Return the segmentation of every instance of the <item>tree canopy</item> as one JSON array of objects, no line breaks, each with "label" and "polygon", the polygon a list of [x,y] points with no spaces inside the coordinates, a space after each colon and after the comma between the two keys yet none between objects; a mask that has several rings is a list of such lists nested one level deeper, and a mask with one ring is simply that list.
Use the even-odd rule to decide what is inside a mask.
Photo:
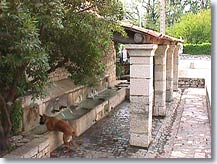
[{"label": "tree canopy", "polygon": [[[125,0],[121,0],[124,2],[124,9],[126,12],[124,19],[136,25],[139,25],[139,19],[142,19],[141,25],[142,27],[158,31],[160,31],[160,13],[161,7],[160,0],[131,0],[130,2]],[[210,0],[201,0],[203,1],[193,0],[189,1],[183,0],[165,0],[166,4],[166,27],[171,27],[176,23],[180,22],[181,18],[184,14],[190,13],[194,13],[194,14],[199,12],[202,10],[211,8],[210,7]],[[139,11],[140,9],[142,12],[141,14]],[[142,14],[144,15],[139,15]]]},{"label": "tree canopy", "polygon": [[0,0],[0,88],[1,86],[0,95],[0,149],[4,147],[5,143],[5,138],[8,138],[11,127],[9,116],[12,108],[11,106],[19,96],[31,94],[35,97],[41,96],[45,86],[49,81],[48,74],[58,68],[64,66],[69,72],[72,78],[76,83],[83,84],[93,84],[100,76],[104,70],[102,60],[103,55],[108,49],[112,41],[113,31],[120,31],[121,29],[117,24],[118,20],[122,19],[123,13],[122,4],[117,0],[28,0]]},{"label": "tree canopy", "polygon": [[196,14],[192,13],[185,14],[181,19],[181,20],[179,23],[175,23],[173,27],[169,30],[168,31],[169,34],[173,36],[178,38],[181,37],[185,40],[185,43],[203,43],[205,42],[210,43],[211,41],[211,10],[209,9],[205,10],[203,10],[200,12]]}]

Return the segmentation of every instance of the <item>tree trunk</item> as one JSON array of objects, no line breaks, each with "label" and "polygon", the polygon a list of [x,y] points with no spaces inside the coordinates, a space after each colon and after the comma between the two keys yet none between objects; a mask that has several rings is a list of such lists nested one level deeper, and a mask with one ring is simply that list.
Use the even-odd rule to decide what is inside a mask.
[{"label": "tree trunk", "polygon": [[6,137],[5,132],[4,134],[4,129],[0,123],[0,152],[3,151],[4,151],[8,150],[10,145],[9,142],[9,137]]},{"label": "tree trunk", "polygon": [[166,4],[165,0],[161,0],[161,4],[160,19],[160,32],[164,34],[165,34],[166,30],[166,7],[165,2]]},{"label": "tree trunk", "polygon": [[0,119],[0,151],[3,151],[8,149],[10,145],[9,144],[9,138],[12,126],[11,122],[10,117],[9,107],[7,105],[5,100],[1,94],[0,97],[0,116],[1,114]]}]

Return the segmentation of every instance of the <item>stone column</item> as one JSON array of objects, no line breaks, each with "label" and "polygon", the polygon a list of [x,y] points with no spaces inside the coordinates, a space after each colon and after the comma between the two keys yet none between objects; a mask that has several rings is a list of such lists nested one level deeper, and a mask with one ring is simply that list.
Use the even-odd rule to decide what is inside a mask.
[{"label": "stone column", "polygon": [[135,146],[144,147],[148,147],[150,143],[151,139],[152,118],[153,92],[153,58],[157,45],[151,44],[129,44],[125,46],[129,53],[130,57],[130,64],[131,62],[130,69],[130,144]]},{"label": "stone column", "polygon": [[173,100],[173,55],[175,47],[175,45],[170,45],[167,52],[166,63],[166,101],[169,102]]},{"label": "stone column", "polygon": [[173,91],[178,91],[178,69],[179,55],[179,45],[176,45],[175,50],[174,48],[174,52],[173,59],[174,57],[173,62]]},{"label": "stone column", "polygon": [[154,60],[154,102],[153,115],[156,116],[165,116],[166,114],[166,59],[167,51],[169,47],[169,45],[159,45],[155,53]]}]

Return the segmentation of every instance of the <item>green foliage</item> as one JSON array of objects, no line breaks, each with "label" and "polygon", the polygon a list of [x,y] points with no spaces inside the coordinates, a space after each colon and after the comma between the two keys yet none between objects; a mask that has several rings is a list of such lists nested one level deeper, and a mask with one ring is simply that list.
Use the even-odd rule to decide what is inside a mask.
[{"label": "green foliage", "polygon": [[147,14],[146,17],[146,23],[145,28],[150,29],[156,31],[160,31],[160,18],[159,20],[160,16],[158,13],[154,12],[150,14]]},{"label": "green foliage", "polygon": [[60,67],[65,67],[71,73],[71,77],[77,84],[93,84],[100,78],[104,70],[104,66],[102,62],[102,57],[109,48],[112,40],[113,31],[119,31],[123,30],[115,23],[123,17],[123,11],[122,4],[116,0],[89,0],[87,4],[85,0],[77,0],[73,1],[69,0],[47,0],[41,1],[37,0],[31,1],[27,0],[19,1],[12,1],[2,0],[0,4],[0,88],[1,86],[0,94],[9,94],[12,89],[16,86],[16,96],[22,96],[30,93],[35,97],[42,96],[44,87],[49,81],[48,77],[49,73]]},{"label": "green foliage", "polygon": [[[97,81],[104,70],[104,67],[101,59],[104,53],[109,50],[112,38],[112,31],[108,29],[108,23],[104,20],[99,19],[93,14],[84,14],[77,15],[73,12],[67,14],[67,18],[63,25],[65,26],[64,31],[61,31],[62,37],[56,41],[62,46],[57,48],[62,52],[60,56],[63,54],[67,60],[73,62],[73,65],[67,65],[66,67],[70,72],[72,76],[76,83],[85,84],[92,84]],[[70,29],[74,29],[73,31]],[[80,22],[76,23],[73,22]]]},{"label": "green foliage", "polygon": [[13,104],[12,109],[10,115],[11,120],[12,124],[12,132],[11,130],[12,135],[16,135],[21,129],[22,124],[21,123],[23,114],[23,110],[21,101],[17,101]]},{"label": "green foliage", "polygon": [[[113,31],[120,31],[119,27],[115,24],[117,20],[121,19],[122,15],[122,8],[121,3],[115,0],[102,0],[96,1],[92,0],[90,5],[84,4],[82,0],[77,0],[76,2],[66,1],[65,3],[61,3],[61,1],[56,1],[54,2],[62,5],[53,4],[52,8],[56,8],[55,10],[59,11],[59,15],[54,15],[55,20],[50,20],[51,22],[45,26],[44,24],[47,18],[45,13],[50,12],[50,8],[46,9],[43,8],[34,13],[38,15],[38,20],[42,27],[45,27],[47,32],[44,32],[41,34],[42,42],[49,52],[49,64],[51,67],[51,71],[52,71],[59,67],[65,67],[71,74],[71,78],[78,84],[85,84],[92,85],[98,81],[104,71],[104,67],[102,62],[102,58],[104,54],[110,48],[111,40],[112,42]],[[92,12],[81,12],[87,10],[90,6]],[[59,24],[53,24],[52,22],[56,22],[56,19],[58,19]],[[93,11],[96,9],[97,7],[97,11]],[[103,18],[99,17],[102,16]]]},{"label": "green foliage", "polygon": [[119,79],[122,74],[122,68],[120,63],[116,63],[116,75]]},{"label": "green foliage", "polygon": [[[127,0],[122,0],[124,4],[125,16],[124,18],[128,21],[132,23],[132,24],[139,25],[139,19],[141,19],[141,23],[142,27],[155,30],[158,31],[160,30],[160,15],[161,5],[159,0],[151,0],[145,1],[137,0],[125,1]],[[185,1],[181,0],[182,1],[172,0],[165,0],[166,4],[166,27],[172,27],[175,23],[180,22],[182,16],[187,13],[197,13],[205,9],[210,9],[211,4],[209,0],[198,1],[198,0]]]},{"label": "green foliage", "polygon": [[211,55],[211,43],[204,43],[200,44],[184,44],[184,48],[183,51],[184,49],[184,54],[200,55],[202,54]]},{"label": "green foliage", "polygon": [[200,1],[196,0],[190,0],[192,1],[188,1],[184,3],[190,6],[190,10],[188,12],[194,13],[198,13],[198,11],[206,9],[210,9],[211,4],[211,0],[204,0]]},{"label": "green foliage", "polygon": [[204,10],[209,9],[211,4],[210,1],[211,0],[196,1],[198,0],[184,1],[170,0],[166,0],[166,25],[167,27],[171,27],[176,23],[180,22],[182,16],[187,13],[194,13],[194,14],[198,13],[202,10]]},{"label": "green foliage", "polygon": [[[44,96],[44,87],[49,83],[49,74],[59,68],[65,67],[71,75],[71,78],[78,84],[92,85],[99,81],[104,70],[104,66],[102,60],[105,53],[111,46],[113,36],[113,32],[122,32],[121,26],[116,23],[123,17],[122,4],[117,0],[27,0],[1,0],[0,3],[0,88],[0,94],[3,98],[4,103],[8,104],[10,103],[14,104],[17,98],[29,94],[33,95],[33,99]],[[1,113],[0,120],[0,125],[6,125],[1,132],[0,136],[8,137],[10,129],[10,119],[12,120],[13,128],[13,132],[16,134],[22,114],[20,104],[14,106],[11,110],[7,107],[8,111],[11,111],[9,119],[7,112]]]},{"label": "green foliage", "polygon": [[[185,5],[184,6],[183,1],[167,0],[166,1],[166,27],[170,27],[173,26],[174,23],[179,22],[180,22],[181,17],[183,16]],[[188,1],[184,2],[187,3],[187,2]]]},{"label": "green foliage", "polygon": [[211,13],[210,9],[206,10],[203,10],[200,12],[196,14],[191,14],[193,13],[186,14],[182,17],[180,22],[174,24],[173,28],[172,28],[167,31],[169,35],[171,35],[178,38],[181,37],[184,39],[185,43],[193,43],[197,44],[207,42],[211,42]]},{"label": "green foliage", "polygon": [[39,94],[43,88],[44,84],[47,80],[49,76],[45,73],[49,70],[48,59],[48,55],[43,47],[39,38],[39,31],[37,27],[37,20],[23,7],[18,12],[13,3],[6,3],[4,10],[0,17],[0,32],[1,36],[0,43],[0,71],[0,81],[1,93],[7,93],[12,87],[16,85],[17,89],[17,95],[20,96],[26,94],[30,89],[32,93]]},{"label": "green foliage", "polygon": [[147,13],[145,15],[146,22],[145,24],[145,28],[150,29],[157,31],[160,31],[160,5],[161,7],[160,1],[156,0],[152,0],[154,1],[149,1],[149,3],[147,9]]}]

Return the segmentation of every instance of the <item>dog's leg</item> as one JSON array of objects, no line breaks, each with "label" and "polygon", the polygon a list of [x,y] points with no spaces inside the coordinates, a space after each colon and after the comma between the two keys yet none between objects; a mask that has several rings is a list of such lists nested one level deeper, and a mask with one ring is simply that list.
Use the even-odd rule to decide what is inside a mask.
[{"label": "dog's leg", "polygon": [[71,145],[70,147],[71,136],[66,136],[68,135],[63,134],[63,141],[66,146],[68,150],[68,151],[72,150]]},{"label": "dog's leg", "polygon": [[81,144],[82,146],[82,143],[77,143],[75,139],[74,141],[74,136],[72,140],[70,143],[72,146],[72,147],[77,148],[75,149],[81,152],[85,152],[86,151],[82,148]]}]

